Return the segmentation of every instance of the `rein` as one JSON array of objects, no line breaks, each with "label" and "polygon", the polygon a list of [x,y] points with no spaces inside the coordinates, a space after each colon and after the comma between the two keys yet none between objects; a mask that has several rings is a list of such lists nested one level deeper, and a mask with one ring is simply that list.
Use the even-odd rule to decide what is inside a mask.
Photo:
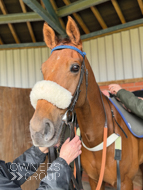
[{"label": "rein", "polygon": [[107,128],[108,130],[107,125],[107,117],[104,104],[102,94],[100,89],[98,85],[99,90],[102,103],[104,111],[105,117],[104,133],[103,138],[103,147],[102,160],[100,172],[100,174],[96,190],[100,190],[102,183],[104,174],[106,159],[107,145],[107,132],[108,134]]}]

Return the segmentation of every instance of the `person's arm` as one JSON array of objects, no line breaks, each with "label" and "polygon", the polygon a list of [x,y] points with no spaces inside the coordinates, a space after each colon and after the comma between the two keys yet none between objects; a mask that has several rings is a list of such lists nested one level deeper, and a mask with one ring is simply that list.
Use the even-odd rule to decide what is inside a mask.
[{"label": "person's arm", "polygon": [[47,176],[44,178],[42,180],[38,189],[36,190],[67,190],[69,189],[69,185],[71,178],[72,174],[72,170],[71,169],[67,163],[63,158],[59,157],[53,162],[52,162],[51,166],[48,168],[47,172]]},{"label": "person's arm", "polygon": [[[72,173],[72,172],[69,166],[65,160],[63,158],[59,157],[54,161],[48,169],[47,172],[47,176],[41,181],[40,186],[37,190],[68,190],[69,188],[69,184],[71,179]],[[11,180],[1,175],[1,171],[0,174],[0,190],[21,190],[21,188]],[[34,190],[33,188],[32,190]]]},{"label": "person's arm", "polygon": [[141,118],[143,119],[143,100],[138,98],[139,97],[136,97],[133,93],[121,88],[121,86],[117,84],[111,84],[110,86],[109,84],[109,89],[111,93],[116,95],[121,101],[125,106],[125,107],[129,109],[135,114]]},{"label": "person's arm", "polygon": [[128,91],[124,90],[126,89],[122,89],[118,91],[116,96],[123,102],[123,104],[135,114],[138,116],[143,119],[143,100],[142,100],[137,97],[132,93]]},{"label": "person's arm", "polygon": [[40,164],[44,162],[46,157],[46,154],[41,151],[38,147],[32,146],[31,148],[27,150],[20,156],[13,161],[13,163],[6,163],[6,166],[11,174],[12,174],[14,180],[16,180],[16,182],[20,187],[28,178],[28,177],[34,174],[38,168]]},{"label": "person's arm", "polygon": [[60,157],[55,160],[48,169],[47,172],[47,176],[44,178],[42,180],[38,189],[36,190],[67,190],[69,189],[69,185],[71,178],[72,174],[72,170],[70,169],[69,165],[77,156],[81,154],[81,141],[80,141],[78,136],[77,135],[74,139],[69,142],[69,137],[62,146],[60,152]]},{"label": "person's arm", "polygon": [[[72,173],[72,171],[67,163],[63,158],[59,157],[54,161],[48,169],[47,172],[47,176],[42,180],[38,189],[36,190],[68,190],[69,188],[69,184],[71,179]],[[12,181],[4,177],[0,174],[0,190],[21,190],[21,188],[16,184]],[[34,190],[33,188],[32,190]]]},{"label": "person's arm", "polygon": [[0,171],[0,190],[22,190],[19,185],[16,184],[12,181],[2,175]]},{"label": "person's arm", "polygon": [[[71,177],[72,174],[69,165],[77,156],[81,154],[81,141],[80,141],[78,136],[77,135],[74,139],[69,142],[69,137],[62,146],[61,149],[60,153],[60,157],[55,160],[48,169],[47,172],[47,177],[43,178],[38,189],[36,190],[68,190]],[[41,149],[41,151],[37,147],[32,147],[28,150],[22,155],[13,162],[14,163],[15,163],[12,167],[10,163],[6,164],[10,171],[15,172],[14,174],[18,177],[16,171],[21,172],[22,167],[21,166],[23,166],[23,163],[27,164],[32,162],[34,166],[34,169],[31,173],[31,168],[29,168],[29,164],[27,168],[23,167],[24,171],[25,172],[20,174],[23,176],[21,180],[17,180],[16,183],[13,181],[5,177],[1,170],[0,171],[0,190],[21,190],[20,185],[25,182],[25,178],[23,174],[28,170],[26,169],[30,169],[31,174],[29,175],[32,175],[36,168],[40,163],[44,161],[45,157],[45,155],[40,151],[46,152],[45,151]],[[20,162],[20,166],[18,167],[17,166]]]}]

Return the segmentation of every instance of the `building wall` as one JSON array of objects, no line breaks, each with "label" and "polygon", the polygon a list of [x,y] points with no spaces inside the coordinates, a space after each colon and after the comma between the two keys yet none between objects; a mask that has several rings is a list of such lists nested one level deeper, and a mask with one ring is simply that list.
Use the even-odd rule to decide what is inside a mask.
[{"label": "building wall", "polygon": [[97,82],[102,82],[106,81],[117,80],[135,78],[139,78],[143,77],[143,27],[139,27],[139,28],[132,29],[130,30],[117,33],[96,39],[90,41],[84,42],[83,46],[84,50],[87,54],[87,56],[95,74]]},{"label": "building wall", "polygon": [[48,58],[50,54],[50,50],[47,48],[33,48],[29,49],[25,49],[7,50],[1,50],[0,53],[0,85],[3,86],[16,87],[21,88],[19,87],[26,88],[30,88],[34,85],[36,81],[38,81],[42,79],[41,66],[44,61]]},{"label": "building wall", "polygon": [[[3,160],[7,163],[7,162],[11,162],[32,146],[32,141],[30,135],[29,126],[29,122],[34,112],[34,110],[32,106],[31,105],[29,98],[30,89],[11,88],[5,87],[0,87],[0,159]],[[46,173],[46,166],[45,171],[41,170],[40,172],[40,166],[37,172],[31,177],[22,185],[22,189],[25,190],[33,190],[38,188],[39,187],[40,179],[41,179],[45,176],[44,173]],[[45,162],[45,167],[47,164]],[[21,167],[22,169],[22,164]]]},{"label": "building wall", "polygon": [[[121,83],[120,85],[122,88],[132,92],[132,91],[143,90],[143,82],[133,82],[135,83],[131,82],[126,82],[128,83]],[[103,90],[108,90],[108,85],[100,85],[100,89]]]},{"label": "building wall", "polygon": [[[91,65],[95,75],[97,82],[102,82],[107,81],[127,79],[134,78],[139,78],[143,77],[143,27],[137,28],[117,33],[103,37],[83,42],[83,48],[87,55],[87,57]],[[23,88],[31,88],[37,81],[42,80],[42,74],[40,70],[42,64],[50,55],[50,50],[45,47],[41,48],[22,49],[4,50],[0,50],[0,86],[5,86]]]}]

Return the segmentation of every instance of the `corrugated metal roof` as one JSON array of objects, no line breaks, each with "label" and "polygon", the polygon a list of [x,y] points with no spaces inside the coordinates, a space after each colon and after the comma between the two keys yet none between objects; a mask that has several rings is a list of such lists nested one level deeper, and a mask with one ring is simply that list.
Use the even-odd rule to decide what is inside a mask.
[{"label": "corrugated metal roof", "polygon": [[[92,6],[98,16],[94,15],[92,8],[90,7],[84,9],[76,12],[72,14],[70,14],[75,20],[80,30],[81,35],[85,34],[86,29],[91,33],[97,31],[103,30],[104,29],[100,22],[99,23],[98,17],[99,16],[107,27],[108,28],[122,24],[122,22],[120,18],[116,9],[119,8],[122,15],[127,23],[130,21],[134,21],[143,18],[143,16],[141,10],[141,5],[139,6],[138,0],[107,0],[106,2],[99,4],[95,6]],[[26,21],[23,23],[16,23],[12,24],[15,30],[15,33],[19,39],[20,43],[28,43],[32,42],[32,39],[30,35],[30,31],[27,26]],[[7,13],[8,14],[23,13],[22,8],[20,4],[20,0],[2,0],[4,6]],[[7,24],[0,24],[0,37],[3,44],[11,44],[16,43],[11,31]],[[35,36],[36,42],[43,42],[43,36],[42,31],[44,20],[43,21],[39,21],[31,22],[31,27]],[[56,7],[57,7],[57,10],[66,6],[67,2],[72,4],[75,3],[82,1],[80,0],[51,0],[51,2],[54,2]],[[65,26],[67,21],[67,16],[62,16],[61,18],[64,24]],[[34,11],[30,8],[25,4],[24,4],[27,12],[32,12]],[[3,14],[2,8],[3,10],[2,4],[0,7],[0,16],[4,15]],[[38,0],[39,3],[43,5],[43,4],[42,0]],[[116,8],[113,5],[114,1],[116,5]],[[82,21],[85,25],[83,28],[82,25]],[[80,22],[76,19],[78,18],[76,17],[80,18]],[[75,16],[76,13],[77,17]],[[143,2],[142,5],[143,7]],[[56,9],[55,12],[56,14]]]}]

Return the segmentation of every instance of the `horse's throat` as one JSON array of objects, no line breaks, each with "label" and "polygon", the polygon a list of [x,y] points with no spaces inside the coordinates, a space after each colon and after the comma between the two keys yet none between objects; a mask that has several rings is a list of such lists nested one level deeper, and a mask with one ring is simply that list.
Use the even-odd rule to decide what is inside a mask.
[{"label": "horse's throat", "polygon": [[83,106],[77,109],[76,110],[78,123],[80,128],[83,141],[85,141],[91,146],[95,146],[102,142],[103,138],[103,134],[105,121],[105,115],[101,98],[100,91],[98,90],[100,90],[97,84],[93,73],[89,64],[87,60],[86,61],[86,68],[87,68],[89,72],[88,79],[87,98]]},{"label": "horse's throat", "polygon": [[91,146],[95,146],[102,142],[103,137],[104,123],[105,119],[104,112],[101,105],[99,101],[96,101],[92,102],[86,101],[86,102],[82,108],[79,108],[76,110],[78,123],[80,128],[83,141],[85,141],[85,143],[87,143]]}]

